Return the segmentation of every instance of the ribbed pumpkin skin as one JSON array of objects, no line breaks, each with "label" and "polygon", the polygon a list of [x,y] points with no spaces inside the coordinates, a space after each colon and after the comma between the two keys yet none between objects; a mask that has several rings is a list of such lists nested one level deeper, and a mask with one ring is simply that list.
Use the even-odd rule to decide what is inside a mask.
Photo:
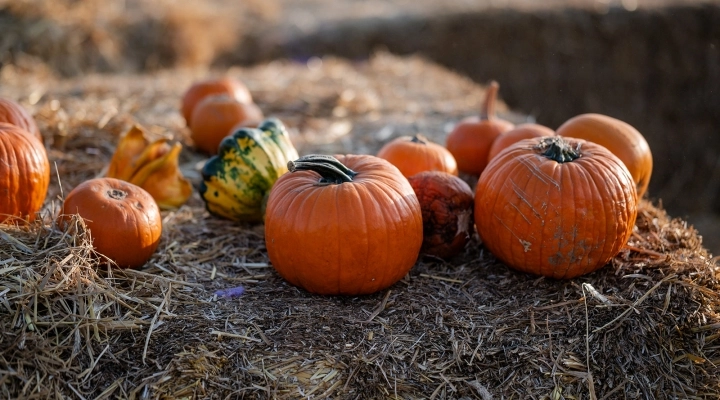
[{"label": "ribbed pumpkin skin", "polygon": [[419,202],[411,186],[398,169],[385,160],[369,155],[335,156],[343,164],[358,173],[352,181],[339,184],[318,185],[319,175],[312,171],[297,171],[281,176],[271,191],[266,209],[265,230],[266,247],[273,266],[282,277],[292,284],[314,293],[330,295],[356,295],[373,293],[388,287],[403,278],[416,262],[423,239],[422,217]]},{"label": "ribbed pumpkin skin", "polygon": [[43,138],[33,117],[24,107],[12,100],[0,97],[0,122],[6,122],[17,126],[34,136],[42,142]]},{"label": "ribbed pumpkin skin", "polygon": [[531,123],[524,123],[516,126],[512,129],[498,136],[491,145],[488,156],[488,161],[490,161],[498,155],[501,151],[515,143],[525,139],[547,136],[554,136],[555,132],[551,129],[542,125]]},{"label": "ribbed pumpkin skin", "polygon": [[536,138],[518,142],[496,157],[481,176],[476,189],[475,206],[475,224],[484,244],[496,257],[514,269],[534,274],[561,279],[568,279],[592,272],[604,266],[627,243],[637,215],[637,196],[632,178],[623,163],[605,148],[590,142],[571,138],[564,139],[574,148],[581,142],[581,157],[569,162],[559,163],[540,154],[536,146],[544,139]]},{"label": "ribbed pumpkin skin", "polygon": [[384,145],[379,151],[377,156],[387,160],[397,167],[405,177],[409,177],[424,171],[439,171],[448,173],[454,175],[458,175],[457,162],[451,153],[444,147],[436,143],[431,142],[419,134],[414,137],[408,136],[401,136]]},{"label": "ribbed pumpkin skin", "polygon": [[11,222],[16,218],[34,220],[36,212],[40,210],[46,198],[50,179],[50,166],[44,146],[38,139],[21,128],[5,122],[0,122],[0,222]]}]

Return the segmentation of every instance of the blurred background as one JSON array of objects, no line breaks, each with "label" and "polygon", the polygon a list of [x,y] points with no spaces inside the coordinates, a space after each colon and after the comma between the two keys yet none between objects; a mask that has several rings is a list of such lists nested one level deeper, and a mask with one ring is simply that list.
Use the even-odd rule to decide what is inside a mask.
[{"label": "blurred background", "polygon": [[329,54],[363,61],[380,49],[399,55],[418,54],[483,84],[494,78],[501,83],[501,98],[512,109],[554,129],[577,113],[594,112],[606,114],[630,123],[646,136],[654,156],[655,165],[649,191],[651,199],[698,228],[706,245],[714,254],[720,254],[720,0],[442,0],[206,0],[0,0],[0,73],[5,75],[17,70],[66,78],[92,72],[125,74],[157,71],[168,68],[219,69],[234,65],[253,65],[286,58],[302,61]]}]

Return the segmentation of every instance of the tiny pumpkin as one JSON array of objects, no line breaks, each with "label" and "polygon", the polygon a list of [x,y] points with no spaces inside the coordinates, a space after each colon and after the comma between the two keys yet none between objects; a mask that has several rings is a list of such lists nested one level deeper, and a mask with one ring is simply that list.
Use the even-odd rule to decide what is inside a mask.
[{"label": "tiny pumpkin", "polygon": [[377,156],[387,160],[398,168],[404,176],[409,177],[423,171],[441,171],[456,175],[458,175],[457,164],[452,154],[444,147],[430,141],[422,135],[417,134],[411,137],[409,136],[401,136],[385,144],[379,151]]},{"label": "tiny pumpkin", "polygon": [[589,113],[591,114],[582,114],[572,118],[561,125],[557,130],[557,135],[565,137],[572,137],[582,139],[596,143],[605,147],[618,157],[623,162],[630,172],[636,184],[637,196],[641,198],[647,191],[653,168],[653,160],[649,145],[641,133],[628,123],[605,115]]},{"label": "tiny pumpkin", "polygon": [[42,142],[43,139],[35,120],[29,112],[22,106],[18,103],[10,99],[6,98],[0,97],[0,122],[6,122],[17,126],[34,136]]},{"label": "tiny pumpkin", "polygon": [[94,248],[121,268],[139,268],[147,262],[158,247],[162,232],[162,225],[160,211],[152,197],[148,192],[136,185],[117,179],[105,177],[85,181],[74,188],[64,200],[59,222],[60,226],[66,229],[73,214],[77,214],[83,219],[91,235]]},{"label": "tiny pumpkin", "polygon": [[253,103],[243,103],[227,95],[212,95],[205,98],[195,107],[190,125],[191,137],[196,147],[208,154],[212,155],[217,154],[219,144],[224,138],[232,133],[232,129],[239,124],[243,124],[247,126],[256,126],[263,118],[263,112]]},{"label": "tiny pumpkin", "polygon": [[332,156],[308,155],[288,164],[291,172],[280,176],[268,198],[265,225],[265,240],[269,258],[276,271],[290,283],[314,293],[352,295],[373,293],[388,287],[403,278],[416,262],[423,239],[421,209],[413,189],[397,168],[385,160],[371,155]]},{"label": "tiny pumpkin", "polygon": [[183,95],[181,107],[181,112],[186,122],[187,126],[191,126],[192,115],[196,105],[206,97],[212,95],[224,94],[233,98],[242,103],[252,103],[253,101],[251,94],[245,84],[236,79],[228,77],[222,77],[220,78],[212,78],[196,82],[189,87]]},{"label": "tiny pumpkin", "polygon": [[515,126],[511,122],[495,117],[496,100],[499,84],[493,81],[487,88],[485,101],[479,119],[473,119],[467,118],[456,125],[447,138],[446,147],[453,155],[460,171],[473,175],[480,175],[487,165],[490,148],[497,137]]},{"label": "tiny pumpkin", "polygon": [[638,199],[632,178],[624,164],[603,146],[580,139],[553,136],[523,140],[510,147],[495,158],[479,178],[475,198],[475,224],[484,245],[499,259],[511,268],[530,273],[560,279],[568,279],[592,272],[604,266],[626,244],[635,223]]},{"label": "tiny pumpkin", "polygon": [[50,166],[45,148],[37,138],[18,126],[4,122],[0,122],[0,153],[2,159],[0,163],[0,222],[15,222],[26,219],[30,221],[34,220],[36,212],[40,210],[46,198],[50,180]]},{"label": "tiny pumpkin", "polygon": [[474,230],[473,210],[474,206],[474,195],[469,185],[459,177],[440,171],[424,171],[409,177],[408,180],[419,200],[422,212],[423,226],[423,243],[421,251],[426,254],[448,259],[460,253],[464,248]]},{"label": "tiny pumpkin", "polygon": [[554,136],[555,132],[551,129],[542,125],[534,123],[523,123],[497,137],[490,148],[488,156],[488,161],[490,161],[498,155],[503,150],[513,144],[525,139],[547,136]]}]

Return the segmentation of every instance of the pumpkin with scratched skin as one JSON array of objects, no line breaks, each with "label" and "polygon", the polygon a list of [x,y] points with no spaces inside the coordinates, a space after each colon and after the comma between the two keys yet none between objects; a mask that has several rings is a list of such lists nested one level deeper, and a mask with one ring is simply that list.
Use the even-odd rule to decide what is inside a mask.
[{"label": "pumpkin with scratched skin", "polygon": [[320,156],[311,154],[288,164],[291,172],[280,177],[269,195],[265,224],[265,239],[268,255],[275,270],[290,283],[314,293],[332,295],[349,295],[370,294],[388,287],[403,278],[416,262],[423,239],[423,228],[420,204],[408,181],[397,168],[385,160],[371,155]]},{"label": "pumpkin with scratched skin", "polygon": [[491,162],[481,176],[476,187],[475,206],[475,223],[483,244],[499,259],[512,268],[529,273],[560,279],[568,279],[592,272],[604,266],[627,243],[637,217],[638,199],[633,179],[623,162],[601,145],[579,139],[556,137],[524,139],[506,149]]},{"label": "pumpkin with scratched skin", "polygon": [[202,180],[199,191],[208,211],[214,215],[237,221],[259,222],[263,220],[263,211],[266,197],[276,180],[287,171],[287,162],[298,158],[298,154],[290,140],[288,132],[279,120],[272,118],[264,121],[256,128],[241,128],[223,140],[219,147],[218,154],[210,158],[205,164],[202,170]]}]

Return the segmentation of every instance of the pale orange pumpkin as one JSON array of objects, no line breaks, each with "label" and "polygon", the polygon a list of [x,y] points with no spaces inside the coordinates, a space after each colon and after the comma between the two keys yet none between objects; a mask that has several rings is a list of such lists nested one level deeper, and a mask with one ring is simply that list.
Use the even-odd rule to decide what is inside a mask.
[{"label": "pale orange pumpkin", "polygon": [[222,94],[227,95],[242,103],[252,103],[253,101],[251,94],[245,84],[236,79],[228,77],[223,77],[219,78],[212,78],[197,82],[188,88],[182,97],[181,112],[186,121],[187,127],[191,126],[192,118],[192,114],[197,104],[208,96]]}]

